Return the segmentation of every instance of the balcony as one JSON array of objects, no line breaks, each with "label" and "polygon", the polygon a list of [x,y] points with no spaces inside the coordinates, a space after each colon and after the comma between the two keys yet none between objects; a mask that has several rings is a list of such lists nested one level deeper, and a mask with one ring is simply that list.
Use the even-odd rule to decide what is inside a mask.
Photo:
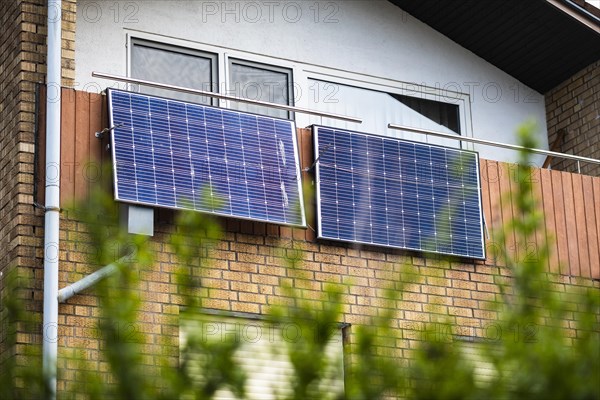
[{"label": "balcony", "polygon": [[[600,178],[546,169],[532,168],[529,176],[518,176],[516,165],[481,159],[481,171],[483,207],[488,236],[486,242],[487,260],[476,262],[491,266],[504,266],[504,261],[499,250],[505,247],[515,260],[523,263],[535,261],[541,244],[549,239],[551,255],[547,270],[552,273],[568,276],[600,279]],[[111,163],[110,153],[107,149],[109,134],[104,134],[102,139],[94,135],[108,126],[106,98],[102,95],[66,89],[62,89],[61,204],[66,207],[75,200],[85,199],[93,186],[112,180],[101,175]],[[501,243],[495,233],[516,214],[510,200],[510,193],[516,189],[518,179],[528,179],[532,184],[535,197],[543,214],[544,224],[530,243],[518,243],[510,232]],[[259,235],[269,235],[311,242],[316,241],[314,231],[285,227],[264,223],[223,219],[227,230]],[[40,101],[38,143],[37,188],[35,201],[43,203],[45,140],[45,101]],[[314,161],[311,129],[298,129],[298,138],[302,168],[311,166]],[[172,220],[170,210],[158,210],[159,221]],[[303,172],[304,182],[310,182],[314,178],[307,172]],[[316,226],[312,220],[308,225]]]}]

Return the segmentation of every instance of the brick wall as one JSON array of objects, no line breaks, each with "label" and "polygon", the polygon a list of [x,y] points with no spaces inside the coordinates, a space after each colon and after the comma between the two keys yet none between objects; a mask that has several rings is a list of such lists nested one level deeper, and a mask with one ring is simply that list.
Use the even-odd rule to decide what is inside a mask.
[{"label": "brick wall", "polygon": [[[600,159],[600,61],[597,61],[547,93],[545,94],[549,140],[550,146],[558,140],[553,150],[564,153],[573,154],[591,158]],[[552,161],[552,168],[565,171],[577,172],[577,162],[556,159]],[[595,164],[581,163],[581,173],[600,177],[600,165]]]},{"label": "brick wall", "polygon": [[[35,135],[36,127],[36,96],[38,84],[45,82],[47,2],[43,0],[12,0],[0,2],[0,250],[0,273],[0,291],[8,273],[17,269],[20,276],[31,278],[30,283],[22,295],[32,301],[27,303],[27,307],[37,318],[41,309],[42,261],[39,255],[43,248],[42,211],[33,207]],[[63,18],[67,21],[63,25],[63,85],[72,85],[74,76],[73,48],[75,25],[75,0],[63,0]],[[6,346],[6,316],[3,311],[0,315],[0,356],[4,356],[14,351]],[[19,343],[35,341],[39,342],[40,338],[34,332],[34,337],[20,336]]]},{"label": "brick wall", "polygon": [[62,0],[62,85],[66,87],[73,87],[75,84],[75,40],[76,18],[76,0]]},{"label": "brick wall", "polygon": [[[0,250],[0,270],[3,274],[0,283],[1,291],[9,271],[14,272],[17,265],[22,275],[33,277],[35,270],[35,247],[42,243],[34,238],[34,230],[42,224],[32,205],[34,152],[35,112],[35,83],[44,79],[40,64],[44,62],[45,57],[39,54],[43,51],[45,38],[42,32],[45,21],[43,6],[44,1],[35,2],[6,1],[0,2]],[[6,341],[7,330],[6,315],[1,307],[0,346],[1,357],[13,353],[17,350],[8,348]],[[28,297],[30,293],[22,293]],[[35,273],[38,278],[42,275]]]},{"label": "brick wall", "polygon": [[[343,297],[343,321],[353,325],[366,324],[386,307],[396,310],[395,328],[401,330],[395,355],[410,360],[427,322],[450,323],[454,334],[492,339],[497,336],[496,313],[490,310],[494,302],[502,300],[497,284],[510,283],[506,269],[490,263],[452,262],[427,259],[389,249],[377,249],[294,239],[295,230],[287,237],[266,234],[266,225],[261,223],[244,224],[234,220],[222,219],[225,237],[210,254],[202,273],[202,307],[224,311],[262,314],[285,297],[281,285],[287,284],[300,289],[306,298],[313,299],[314,308],[322,307],[317,299],[328,281],[347,284]],[[152,243],[157,252],[157,259],[151,269],[141,273],[139,294],[143,301],[140,319],[134,324],[118,328],[124,339],[137,332],[144,333],[148,339],[143,349],[144,361],[151,366],[159,355],[167,357],[173,367],[178,363],[179,326],[178,319],[182,304],[174,277],[176,268],[174,252],[166,244],[169,233],[175,229],[172,212],[160,210]],[[90,370],[108,374],[108,366],[102,358],[99,341],[94,337],[99,312],[94,291],[90,290],[60,305],[59,368],[63,376],[59,383],[59,391],[70,388],[77,390],[78,365],[68,357],[72,348],[81,348]],[[60,287],[75,281],[93,270],[81,249],[90,249],[94,246],[77,220],[67,213],[62,221],[61,266]],[[385,290],[399,280],[407,265],[413,266],[421,278],[419,283],[409,285],[404,289],[403,300],[390,303]],[[580,279],[564,275],[548,274],[556,291],[565,291],[566,287],[581,284]],[[290,269],[284,258],[286,249],[302,250],[302,260],[299,270]],[[351,327],[347,342],[352,346],[354,338]],[[568,337],[574,337],[577,332],[569,328]],[[565,321],[565,327],[573,326],[569,321]]]},{"label": "brick wall", "polygon": [[[545,216],[544,226],[532,243],[517,243],[509,236],[504,243],[495,243],[494,230],[514,216],[512,205],[502,193],[512,192],[517,184],[514,166],[504,163],[482,160],[483,206],[491,236],[487,243],[488,260],[479,262],[449,262],[422,258],[414,254],[396,250],[353,246],[315,240],[314,231],[232,219],[220,219],[226,236],[210,254],[210,262],[202,272],[203,306],[210,309],[257,314],[265,313],[271,305],[283,299],[282,285],[288,284],[301,289],[306,297],[316,300],[327,282],[348,283],[344,297],[344,321],[355,325],[368,322],[369,318],[384,307],[392,307],[398,311],[394,326],[402,330],[397,356],[410,358],[425,322],[449,321],[457,334],[483,337],[495,331],[496,314],[489,309],[492,303],[500,299],[498,283],[509,282],[503,261],[494,250],[497,246],[507,246],[514,257],[523,262],[535,257],[539,244],[548,239],[554,240],[552,260],[547,269],[556,291],[582,283],[580,277],[595,277],[594,285],[600,288],[600,257],[598,239],[600,232],[600,179],[557,171],[535,170],[523,179],[530,179]],[[92,133],[107,127],[105,96],[63,89],[63,139],[61,151],[65,168],[61,177],[61,202],[65,208],[61,220],[60,287],[65,287],[95,270],[98,266],[89,265],[87,254],[96,248],[77,217],[77,209],[68,204],[74,199],[83,199],[99,181],[98,175],[92,172],[111,162],[104,149],[106,143],[95,138]],[[182,304],[174,278],[177,257],[167,244],[169,234],[176,229],[173,211],[156,210],[155,236],[151,239],[158,258],[151,269],[140,273],[141,282],[139,292],[143,302],[140,320],[131,326],[118,327],[125,337],[142,331],[149,339],[143,350],[145,362],[152,366],[158,355],[166,355],[174,366],[178,361],[179,324],[177,320]],[[99,314],[98,301],[92,289],[71,299],[59,307],[59,369],[62,375],[58,388],[60,392],[77,385],[79,365],[70,358],[71,349],[80,348],[90,370],[108,374],[108,367],[102,357],[95,330]],[[387,303],[385,289],[398,279],[406,265],[414,266],[421,277],[421,282],[406,287],[403,302]],[[302,166],[310,166],[313,161],[310,130],[299,129]],[[302,263],[299,272],[288,268],[284,256],[286,249],[302,249]],[[311,182],[310,176],[305,172],[304,181]]]}]

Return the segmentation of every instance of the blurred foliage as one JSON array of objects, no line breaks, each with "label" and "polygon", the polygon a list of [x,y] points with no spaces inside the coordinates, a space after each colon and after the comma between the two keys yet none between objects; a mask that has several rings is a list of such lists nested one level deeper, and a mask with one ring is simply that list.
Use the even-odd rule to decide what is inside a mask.
[{"label": "blurred foliage", "polygon": [[[0,359],[0,399],[17,399],[44,398],[48,392],[43,380],[41,352],[39,347],[23,343],[23,338],[18,339],[18,330],[31,331],[31,325],[35,325],[32,314],[27,312],[25,307],[26,299],[23,287],[30,287],[24,282],[26,278],[18,275],[19,271],[15,268],[2,275],[0,290],[2,290],[0,301],[0,321],[3,340],[0,344],[2,355]],[[15,355],[18,347],[24,355]]]},{"label": "blurred foliage", "polygon": [[[339,324],[341,317],[341,291],[332,286],[325,290],[321,299],[323,307],[320,309],[303,302],[300,294],[289,288],[288,295],[295,299],[296,301],[284,307],[277,307],[273,309],[271,315],[277,323],[284,324],[292,321],[298,331],[305,333],[297,340],[285,342],[286,348],[281,350],[287,353],[294,372],[290,380],[291,392],[290,396],[280,396],[286,400],[317,399],[332,399],[335,395],[328,386],[321,384],[329,379],[335,379],[335,374],[343,375],[343,371],[329,368],[342,360],[332,360],[327,357],[326,349],[335,332],[340,329]],[[326,376],[333,373],[334,376]]]},{"label": "blurred foliage", "polygon": [[[543,225],[542,215],[533,193],[528,151],[520,152],[516,180],[517,185],[509,199],[518,216],[493,236],[500,243],[507,243],[508,235],[513,235],[516,243],[537,243],[537,255],[523,260],[512,259],[507,246],[500,246],[510,280],[497,276],[495,280],[500,287],[501,297],[494,307],[498,317],[494,324],[494,334],[485,333],[475,345],[483,362],[493,366],[494,373],[485,380],[477,380],[477,367],[464,354],[465,343],[458,340],[424,340],[410,369],[413,382],[408,391],[408,398],[447,399],[600,399],[600,291],[592,286],[563,284],[565,291],[554,289],[545,271],[549,261],[549,248],[547,242],[539,243],[534,235]],[[536,125],[528,122],[518,130],[519,143],[526,148],[536,147],[533,134]],[[575,336],[568,332],[576,332]]]},{"label": "blurred foliage", "polygon": [[[512,279],[496,278],[501,290],[493,310],[497,315],[495,337],[460,337],[450,322],[427,327],[418,340],[408,340],[397,317],[406,287],[420,282],[418,271],[409,265],[403,266],[397,282],[385,292],[386,305],[373,306],[375,316],[350,326],[342,326],[348,312],[345,297],[350,291],[347,285],[333,283],[317,294],[293,286],[297,279],[302,279],[302,251],[297,248],[284,248],[279,255],[289,266],[288,277],[281,289],[281,302],[273,306],[267,318],[274,323],[294,322],[302,331],[316,332],[285,347],[294,373],[289,384],[290,394],[278,394],[282,400],[343,399],[372,400],[397,397],[415,399],[600,399],[600,290],[586,286],[564,285],[566,291],[556,291],[544,272],[549,262],[548,244],[538,243],[537,257],[521,261],[513,259],[505,248],[501,256]],[[98,301],[98,328],[102,359],[109,371],[96,371],[83,356],[74,355],[80,372],[59,398],[120,399],[211,399],[219,389],[227,389],[238,398],[246,398],[247,373],[237,364],[236,352],[244,344],[238,340],[203,340],[202,332],[189,332],[180,355],[154,354],[149,358],[147,336],[136,330],[125,336],[121,328],[135,325],[144,309],[140,275],[147,271],[161,271],[155,256],[157,250],[177,258],[176,280],[181,312],[169,323],[178,327],[178,318],[203,314],[202,299],[211,292],[202,290],[203,271],[210,265],[210,253],[223,237],[218,222],[206,214],[184,211],[177,214],[174,230],[162,244],[143,236],[130,236],[120,229],[117,206],[110,195],[99,191],[80,207],[79,218],[86,223],[90,241],[95,247],[89,262],[97,266],[116,264],[118,271],[94,288]],[[533,240],[543,221],[532,191],[527,152],[522,152],[517,174],[517,184],[510,200],[520,216],[494,235],[502,244],[513,234],[516,241],[526,243]],[[39,363],[32,361],[29,366],[17,365],[16,356],[3,359],[0,383],[0,399],[41,398],[46,396]],[[12,296],[18,286],[13,278],[5,277],[2,303],[3,321],[8,321],[7,348],[17,346],[16,327],[28,320],[20,296]],[[325,356],[325,349],[335,333],[344,330],[344,360],[332,360]],[[345,393],[330,393],[326,384],[333,373],[345,376]],[[533,125],[529,124],[519,130],[520,145],[534,148]],[[188,368],[193,359],[199,360],[203,378],[198,380]],[[464,354],[468,346],[478,349],[478,364]],[[483,380],[478,371],[483,362],[493,372]],[[430,335],[441,326],[444,335]]]}]

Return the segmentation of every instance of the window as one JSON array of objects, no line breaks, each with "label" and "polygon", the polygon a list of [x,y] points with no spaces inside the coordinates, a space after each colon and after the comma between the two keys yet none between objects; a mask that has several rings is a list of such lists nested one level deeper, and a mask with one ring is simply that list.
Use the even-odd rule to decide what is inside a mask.
[{"label": "window", "polygon": [[[285,105],[293,105],[293,82],[291,69],[267,63],[251,61],[238,57],[231,57],[221,49],[210,47],[208,51],[171,44],[160,43],[146,38],[131,38],[130,77],[190,88],[227,94],[233,96]],[[216,99],[161,89],[142,87],[141,91],[145,93],[204,104],[223,105]],[[293,113],[283,110],[231,101],[228,106],[233,109],[282,118],[293,118]]]},{"label": "window", "polygon": [[130,40],[130,76],[175,85],[212,91],[236,97],[304,108],[361,118],[363,123],[359,124],[246,103],[203,98],[199,96],[156,89],[142,88],[143,92],[194,102],[200,102],[273,117],[294,119],[301,128],[315,124],[360,131],[453,147],[474,148],[469,144],[460,145],[459,141],[388,129],[388,122],[411,127],[473,137],[471,122],[469,95],[423,84],[404,82],[314,65],[303,64],[297,61],[281,59],[248,53],[234,49],[170,38],[168,43],[162,43],[163,38],[152,34],[136,33]]},{"label": "window", "polygon": [[396,94],[390,94],[392,97],[408,107],[434,122],[451,130],[456,134],[460,134],[459,111],[458,105],[441,102],[427,99]]},{"label": "window", "polygon": [[[132,41],[131,58],[131,77],[137,78],[156,82],[208,91],[214,91],[217,86],[217,55],[210,53],[143,40],[136,39]],[[207,104],[213,104],[212,98],[161,89],[143,87],[141,92],[192,102]]]},{"label": "window", "polygon": [[355,85],[310,78],[308,82],[308,108],[322,111],[359,117],[363,119],[363,123],[359,125],[352,123],[331,119],[315,117],[310,117],[310,124],[319,124],[339,128],[386,135],[405,139],[438,144],[450,147],[460,147],[460,142],[448,139],[429,137],[415,133],[404,132],[388,129],[388,122],[410,127],[454,134],[461,134],[461,117],[459,105],[452,103],[430,99],[422,93],[414,93],[410,96],[387,91],[388,87],[382,87],[382,91],[357,86],[362,83],[357,81]]},{"label": "window", "polygon": [[[293,323],[285,324],[275,324],[265,320],[217,315],[202,315],[192,317],[182,317],[180,325],[180,349],[184,349],[190,336],[201,342],[233,340],[239,342],[240,346],[235,354],[235,358],[246,374],[246,393],[248,399],[266,400],[286,397],[290,392],[289,378],[293,373],[287,354],[288,346],[314,336],[314,332],[302,332],[301,327]],[[329,378],[321,382],[321,388],[331,394],[331,398],[338,398],[344,391],[342,328],[337,325],[326,350],[326,356],[329,362],[326,374]],[[191,353],[187,363],[190,374],[202,381],[202,364],[205,356],[199,353]],[[235,398],[228,389],[220,389],[216,394],[215,399],[230,399]]]},{"label": "window", "polygon": [[[231,58],[229,61],[229,91],[233,96],[287,105],[292,105],[293,94],[292,91],[292,73],[290,69],[263,64],[245,61]],[[290,118],[291,113],[287,111],[244,103],[232,102],[231,107],[238,110],[252,112],[282,118]]]}]

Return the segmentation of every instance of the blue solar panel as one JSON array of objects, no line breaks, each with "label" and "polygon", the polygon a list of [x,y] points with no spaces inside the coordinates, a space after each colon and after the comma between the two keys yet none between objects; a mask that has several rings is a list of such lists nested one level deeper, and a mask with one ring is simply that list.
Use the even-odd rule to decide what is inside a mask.
[{"label": "blue solar panel", "polygon": [[478,153],[391,138],[318,126],[313,126],[315,153],[319,157],[316,167],[317,195],[318,236],[322,238],[481,259],[485,258]]},{"label": "blue solar panel", "polygon": [[279,119],[122,91],[108,89],[110,124],[114,129],[112,135],[112,148],[114,164],[115,198],[120,201],[159,207],[189,209],[246,219],[298,226],[305,226],[295,128],[293,121]]}]

